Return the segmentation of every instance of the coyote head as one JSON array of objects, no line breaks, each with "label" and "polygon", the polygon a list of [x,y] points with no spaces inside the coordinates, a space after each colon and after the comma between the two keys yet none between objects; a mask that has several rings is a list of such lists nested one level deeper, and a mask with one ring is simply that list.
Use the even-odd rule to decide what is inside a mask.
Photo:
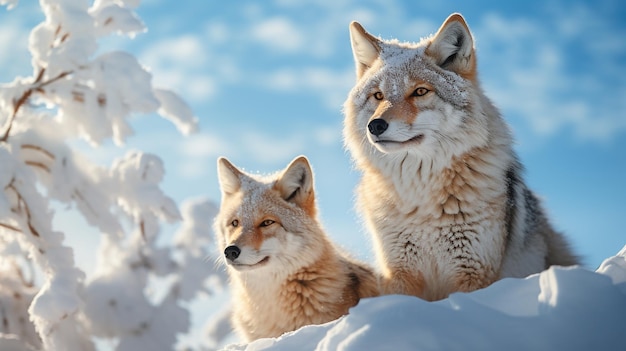
[{"label": "coyote head", "polygon": [[222,202],[214,224],[219,247],[223,252],[223,258],[226,265],[237,271],[261,270],[274,273],[283,272],[288,274],[290,270],[306,265],[317,255],[316,249],[318,240],[323,240],[317,225],[315,198],[313,186],[313,174],[307,159],[302,156],[293,160],[284,170],[273,176],[263,178],[244,173],[223,157],[218,160],[218,176],[222,194]]},{"label": "coyote head", "polygon": [[357,22],[350,23],[350,34],[357,75],[357,83],[350,93],[344,107],[345,113],[344,133],[346,144],[357,160],[409,154],[440,159],[464,153],[467,149],[485,144],[488,138],[487,117],[491,111],[485,112],[484,108],[494,109],[490,104],[484,104],[485,98],[479,88],[476,76],[476,59],[472,36],[466,22],[460,14],[452,14],[442,25],[435,35],[418,43],[402,43],[395,40],[382,40],[371,35]]}]

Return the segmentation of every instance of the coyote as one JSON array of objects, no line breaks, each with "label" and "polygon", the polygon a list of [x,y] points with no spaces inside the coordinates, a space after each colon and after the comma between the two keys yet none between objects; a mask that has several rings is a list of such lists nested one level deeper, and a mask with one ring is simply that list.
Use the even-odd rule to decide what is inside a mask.
[{"label": "coyote", "polygon": [[356,67],[357,80],[344,105],[344,134],[345,144],[362,176],[357,189],[357,206],[373,236],[374,249],[383,275],[382,292],[414,295],[429,300],[441,299],[456,291],[470,291],[482,288],[503,277],[522,277],[542,271],[551,265],[575,265],[579,262],[562,235],[554,230],[549,223],[538,199],[527,187],[522,176],[522,166],[512,146],[512,139],[508,126],[481,89],[478,79],[473,39],[467,24],[461,14],[451,14],[435,35],[416,43],[383,40],[371,35],[357,22],[350,23],[350,36]]},{"label": "coyote", "polygon": [[218,176],[222,194],[222,201],[214,226],[219,246],[224,253],[223,259],[228,269],[233,298],[233,324],[238,333],[248,341],[264,337],[276,337],[305,325],[329,322],[348,313],[349,308],[357,304],[361,298],[379,295],[378,277],[369,267],[350,258],[334,246],[323,230],[317,215],[314,192],[313,173],[306,157],[298,157],[289,164],[286,169],[276,175],[262,178],[242,172],[224,158],[218,159]]}]

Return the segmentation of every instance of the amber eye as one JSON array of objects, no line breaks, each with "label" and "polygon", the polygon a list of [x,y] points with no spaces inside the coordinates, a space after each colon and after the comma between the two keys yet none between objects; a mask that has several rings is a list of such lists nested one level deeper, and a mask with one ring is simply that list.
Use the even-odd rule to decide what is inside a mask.
[{"label": "amber eye", "polygon": [[423,96],[427,94],[430,90],[426,88],[422,87],[418,87],[412,94],[412,96]]},{"label": "amber eye", "polygon": [[382,92],[375,92],[373,95],[373,97],[377,100],[383,100],[384,96]]},{"label": "amber eye", "polygon": [[263,221],[260,225],[260,227],[266,227],[271,225],[275,223],[275,221],[270,219],[267,219]]},{"label": "amber eye", "polygon": [[239,223],[240,222],[236,219],[235,219],[229,224],[233,227],[238,227]]}]

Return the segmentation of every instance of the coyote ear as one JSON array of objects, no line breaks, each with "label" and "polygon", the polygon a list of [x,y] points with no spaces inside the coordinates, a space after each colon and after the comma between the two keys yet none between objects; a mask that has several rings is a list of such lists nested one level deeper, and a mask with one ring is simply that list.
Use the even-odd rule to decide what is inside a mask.
[{"label": "coyote ear", "polygon": [[315,202],[313,173],[307,158],[303,156],[299,156],[292,161],[280,175],[274,186],[286,201],[294,203],[305,210],[309,215],[314,215],[315,211]]},{"label": "coyote ear", "polygon": [[447,18],[433,38],[426,50],[426,54],[432,57],[439,66],[447,70],[452,71],[468,79],[474,78],[476,69],[476,65],[473,39],[468,26],[462,16],[458,13],[454,13]]},{"label": "coyote ear", "polygon": [[358,80],[380,55],[380,40],[370,34],[357,22],[353,21],[349,25],[351,44],[356,66],[357,79]]},{"label": "coyote ear", "polygon": [[223,194],[231,194],[237,192],[241,187],[241,176],[244,174],[238,169],[224,157],[220,157],[217,161],[217,168],[219,184]]}]

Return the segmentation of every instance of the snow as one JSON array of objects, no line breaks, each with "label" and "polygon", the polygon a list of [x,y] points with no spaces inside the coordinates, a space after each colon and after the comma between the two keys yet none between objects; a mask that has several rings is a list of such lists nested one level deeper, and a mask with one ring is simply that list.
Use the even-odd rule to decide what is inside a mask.
[{"label": "snow", "polygon": [[146,30],[143,23],[134,13],[131,9],[119,5],[111,1],[105,1],[95,1],[93,6],[89,12],[94,17],[96,29],[99,35],[104,36],[111,33],[126,34],[132,37],[136,34]]},{"label": "snow", "polygon": [[[21,349],[87,351],[96,349],[95,336],[110,339],[118,350],[172,350],[181,335],[190,329],[190,310],[185,306],[200,293],[210,294],[222,285],[223,274],[206,267],[210,230],[201,228],[214,216],[214,205],[206,200],[184,203],[185,213],[181,216],[177,203],[160,188],[166,169],[157,155],[132,150],[114,160],[110,167],[97,166],[81,149],[73,146],[78,138],[96,147],[111,140],[120,146],[134,132],[128,121],[135,114],[160,113],[184,133],[192,132],[197,122],[190,108],[175,93],[153,87],[151,74],[129,53],[114,50],[96,55],[100,37],[112,34],[131,36],[145,28],[132,9],[138,1],[98,0],[89,8],[90,0],[40,0],[45,20],[33,29],[29,39],[34,74],[28,78],[16,77],[13,82],[0,85],[0,289],[0,350]],[[54,204],[62,204],[82,215],[87,222],[102,231],[96,272],[90,278],[75,264],[74,254],[83,247],[68,245],[65,234],[53,228]],[[162,242],[161,225],[182,220],[184,240],[177,241],[175,247]],[[157,283],[162,297],[150,291]]]},{"label": "snow", "polygon": [[441,301],[427,302],[411,296],[392,295],[362,300],[348,315],[323,325],[308,326],[274,339],[259,339],[247,345],[235,344],[227,346],[225,350],[259,351],[264,350],[339,350],[344,351],[373,350],[614,350],[626,348],[626,246],[615,256],[607,259],[595,272],[579,267],[555,267],[523,279],[503,279],[484,289],[469,293],[456,293]]},{"label": "snow", "polygon": [[[34,28],[28,40],[33,64],[32,76],[0,85],[0,320],[0,350],[96,350],[98,338],[105,338],[115,350],[173,350],[192,324],[190,303],[199,295],[213,296],[226,284],[225,272],[213,264],[211,224],[218,207],[206,198],[182,202],[180,212],[174,200],[161,189],[166,167],[158,156],[134,150],[118,157],[109,167],[96,165],[73,141],[81,138],[95,148],[111,140],[120,146],[134,131],[128,121],[133,115],[155,113],[171,121],[183,135],[194,131],[198,122],[189,106],[174,92],[153,86],[152,74],[133,55],[118,51],[98,53],[99,40],[104,36],[122,34],[130,37],[146,29],[133,11],[139,0],[97,0],[93,2],[85,0],[40,0],[46,20]],[[229,345],[226,350],[271,350],[458,349],[616,349],[626,332],[626,246],[617,256],[607,259],[595,273],[581,268],[554,268],[525,279],[504,279],[486,289],[466,294],[455,294],[446,300],[430,303],[409,296],[388,296],[363,300],[348,316],[323,325],[306,327],[277,339],[262,339],[247,345]],[[88,277],[74,261],[74,254],[84,248],[72,245],[53,225],[54,204],[65,205],[101,231],[97,270]],[[229,336],[229,305],[211,317],[204,329],[211,345],[217,345]],[[171,244],[161,234],[162,224],[183,220]],[[0,5],[15,6],[16,0],[0,0]]]},{"label": "snow", "polygon": [[197,126],[198,120],[191,109],[184,100],[180,98],[177,94],[171,91],[162,89],[154,89],[154,93],[161,105],[158,111],[163,117],[171,121],[177,127],[179,131],[185,135],[187,135],[197,130]]},{"label": "snow", "polygon": [[[419,43],[400,42],[396,39],[390,40],[379,39],[378,44],[381,48],[380,59],[381,67],[373,73],[365,73],[373,75],[362,81],[365,81],[383,86],[390,85],[384,77],[391,76],[395,78],[390,81],[398,81],[406,79],[409,71],[436,87],[437,94],[443,99],[459,107],[467,106],[470,102],[467,91],[470,87],[470,83],[455,72],[443,69],[435,65],[426,58],[425,49],[430,41],[426,40]],[[351,93],[351,98],[355,98],[369,88],[364,88],[362,84],[356,84]],[[392,95],[396,95],[401,92],[396,87],[391,87]],[[363,103],[356,98],[357,104]],[[401,72],[399,74],[393,72]]]}]

